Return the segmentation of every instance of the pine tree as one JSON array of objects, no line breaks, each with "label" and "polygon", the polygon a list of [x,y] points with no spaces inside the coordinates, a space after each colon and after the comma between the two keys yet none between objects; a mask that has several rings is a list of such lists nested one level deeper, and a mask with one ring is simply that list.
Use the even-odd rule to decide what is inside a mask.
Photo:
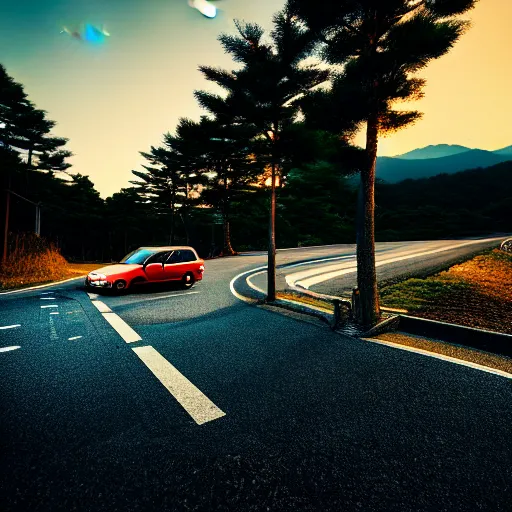
[{"label": "pine tree", "polygon": [[394,102],[421,98],[425,80],[414,76],[431,61],[446,54],[469,26],[458,17],[475,6],[476,0],[320,0],[313,2],[306,0],[288,0],[288,7],[316,38],[319,54],[328,64],[344,67],[337,75],[327,102],[319,102],[330,110],[323,109],[331,123],[335,126],[334,112],[350,113],[366,126],[366,162],[361,171],[360,197],[358,211],[357,236],[357,260],[361,310],[360,322],[365,325],[374,325],[380,316],[375,264],[374,212],[375,169],[379,134],[403,128],[418,120],[422,115],[418,112],[393,109]]},{"label": "pine tree", "polygon": [[303,94],[328,79],[328,72],[320,69],[315,65],[306,65],[303,60],[309,55],[312,45],[311,35],[296,22],[290,11],[285,9],[274,16],[274,28],[267,42],[264,38],[264,30],[256,24],[236,22],[237,35],[221,35],[219,39],[225,51],[231,55],[234,61],[242,65],[241,70],[227,71],[209,67],[200,68],[205,78],[218,84],[227,92],[226,97],[203,92],[195,92],[199,103],[221,122],[231,119],[233,123],[243,124],[255,129],[254,151],[260,162],[270,167],[271,189],[269,227],[267,301],[275,301],[275,257],[276,251],[275,228],[276,204],[276,180],[279,176],[281,184],[285,173],[284,153],[286,134],[297,119],[299,108],[297,101]]}]

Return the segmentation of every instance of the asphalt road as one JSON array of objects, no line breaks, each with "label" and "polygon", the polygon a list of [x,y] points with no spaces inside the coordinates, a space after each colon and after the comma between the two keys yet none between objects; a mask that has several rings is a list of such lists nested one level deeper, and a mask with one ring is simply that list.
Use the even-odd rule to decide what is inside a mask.
[{"label": "asphalt road", "polygon": [[[0,348],[20,347],[1,352],[1,509],[31,511],[221,510],[225,511],[410,510],[509,510],[512,494],[512,397],[511,380],[460,365],[335,334],[327,328],[245,303],[230,291],[230,281],[239,274],[265,264],[264,254],[257,254],[207,261],[204,280],[189,291],[172,288],[146,290],[118,297],[88,295],[75,283],[0,296],[0,328]],[[279,265],[350,254],[351,247],[331,247],[279,251]],[[409,247],[385,246],[379,251],[393,256]],[[246,287],[245,275],[235,282],[235,291]],[[414,249],[432,249],[415,242]],[[304,264],[293,271],[313,268]]]}]

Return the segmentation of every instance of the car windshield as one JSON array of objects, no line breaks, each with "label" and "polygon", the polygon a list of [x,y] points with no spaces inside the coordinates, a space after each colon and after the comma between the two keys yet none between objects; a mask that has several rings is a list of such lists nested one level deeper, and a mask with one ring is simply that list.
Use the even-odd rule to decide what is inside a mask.
[{"label": "car windshield", "polygon": [[130,264],[143,264],[146,259],[157,252],[156,250],[146,249],[138,249],[133,251],[123,258],[119,263]]}]

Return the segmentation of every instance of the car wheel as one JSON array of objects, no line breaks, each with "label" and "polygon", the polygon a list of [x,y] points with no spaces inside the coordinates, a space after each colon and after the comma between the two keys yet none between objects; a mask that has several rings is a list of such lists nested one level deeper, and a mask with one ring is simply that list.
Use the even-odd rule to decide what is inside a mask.
[{"label": "car wheel", "polygon": [[127,288],[127,284],[126,281],[122,280],[117,280],[113,285],[112,290],[116,293],[120,294],[124,292]]},{"label": "car wheel", "polygon": [[195,279],[192,273],[188,272],[183,276],[182,281],[182,287],[185,289],[189,289],[194,285],[195,281]]}]

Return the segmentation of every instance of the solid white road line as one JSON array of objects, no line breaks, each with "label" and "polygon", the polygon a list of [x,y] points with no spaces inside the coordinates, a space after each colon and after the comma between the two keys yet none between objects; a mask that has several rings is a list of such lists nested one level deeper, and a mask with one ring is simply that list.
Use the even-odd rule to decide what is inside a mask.
[{"label": "solid white road line", "polygon": [[323,276],[329,274],[333,274],[337,272],[350,273],[355,271],[356,267],[353,261],[345,261],[345,262],[334,264],[315,267],[311,269],[290,274],[284,277],[289,287],[293,287],[297,283],[302,284],[307,278],[311,278],[313,276]]},{"label": "solid white road line", "polygon": [[4,326],[0,327],[0,330],[6,329],[10,329],[19,327],[22,325],[20,324],[14,324],[16,325],[12,325]]},{"label": "solid white road line", "polygon": [[4,347],[0,348],[0,352],[6,352],[16,350],[22,347],[18,346],[7,346],[9,347]]},{"label": "solid white road line", "polygon": [[116,331],[123,339],[126,343],[130,343],[135,342],[143,340],[124,320],[116,314],[112,312],[108,313],[102,313],[103,316],[107,321]]},{"label": "solid white road line", "polygon": [[0,292],[0,295],[3,295],[17,293],[21,293],[38,289],[46,288],[52,286],[56,286],[62,284],[79,279],[84,279],[85,276],[80,276],[78,277],[72,278],[60,281],[53,282],[48,284],[35,286],[22,289],[3,292]]},{"label": "solid white road line", "polygon": [[512,374],[507,372],[482,365],[468,361],[463,360],[417,348],[403,345],[387,341],[370,338],[362,338],[363,340],[378,344],[389,346],[389,347],[412,352],[439,359],[456,364],[466,366],[475,369],[507,378],[512,380]]},{"label": "solid white road line", "polygon": [[92,304],[97,308],[99,312],[104,313],[109,313],[113,311],[104,303],[100,301],[95,300],[91,300]]},{"label": "solid white road line", "polygon": [[56,308],[60,307],[57,305],[43,305],[45,306],[40,306],[41,309],[50,308]]},{"label": "solid white road line", "polygon": [[265,267],[260,267],[243,272],[234,277],[230,282],[230,290],[232,294],[240,300],[241,300],[248,303],[253,303],[257,302],[256,300],[242,295],[237,292],[234,287],[234,283],[241,277],[248,274],[262,270],[266,270],[268,266],[263,266]]},{"label": "solid white road line", "polygon": [[190,415],[198,425],[223,417],[226,414],[220,409],[184,376],[168,361],[156,350],[150,346],[136,347],[133,350],[149,369],[176,399],[181,405]]},{"label": "solid white road line", "polygon": [[253,283],[252,284],[252,279],[257,276],[268,272],[267,271],[266,269],[261,271],[254,274],[252,274],[246,278],[246,281],[249,286],[253,289],[261,293],[265,294],[267,292]]},{"label": "solid white road line", "polygon": [[[419,252],[398,257],[381,260],[376,262],[376,267],[392,263],[425,256],[459,248],[470,245],[498,240],[500,240],[495,238],[489,238],[491,239],[475,240],[460,244],[443,247],[427,251]],[[330,272],[312,277],[301,281],[295,280],[294,284],[298,284],[307,289],[312,286],[348,273],[356,272],[356,267],[351,267],[351,268]]]}]

